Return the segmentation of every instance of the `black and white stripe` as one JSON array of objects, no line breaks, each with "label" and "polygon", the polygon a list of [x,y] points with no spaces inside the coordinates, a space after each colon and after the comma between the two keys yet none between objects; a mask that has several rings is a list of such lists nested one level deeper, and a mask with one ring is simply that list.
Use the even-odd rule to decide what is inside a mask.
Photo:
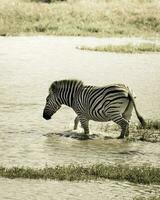
[{"label": "black and white stripe", "polygon": [[84,130],[85,134],[89,134],[89,120],[99,121],[103,122],[108,121],[113,121],[119,125],[122,130],[119,138],[123,138],[129,134],[128,128],[133,108],[134,107],[138,118],[144,127],[145,126],[145,122],[138,112],[135,103],[133,96],[128,87],[122,84],[117,84],[109,85],[104,87],[88,86],[83,85],[83,82],[75,80],[62,80],[60,81],[56,81],[52,83],[49,90],[49,94],[46,100],[46,105],[44,109],[43,116],[46,119],[50,119],[51,117],[61,106],[63,104],[73,108],[77,115],[75,120],[74,129],[78,129],[77,128],[79,120]]}]

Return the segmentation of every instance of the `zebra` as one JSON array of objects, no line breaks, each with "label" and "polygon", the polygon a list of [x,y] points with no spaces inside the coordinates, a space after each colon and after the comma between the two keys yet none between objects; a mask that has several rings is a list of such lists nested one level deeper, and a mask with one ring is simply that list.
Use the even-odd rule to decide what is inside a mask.
[{"label": "zebra", "polygon": [[51,85],[49,89],[49,94],[46,99],[46,103],[43,112],[43,118],[47,120],[51,119],[51,116],[58,111],[63,104],[68,106],[72,108],[77,115],[74,121],[74,130],[76,130],[79,122],[84,130],[84,134],[87,135],[89,134],[89,120],[101,122],[113,121],[120,126],[121,130],[120,136],[117,138],[123,138],[129,136],[129,124],[132,113],[133,107],[138,118],[144,129],[145,127],[145,122],[143,118],[139,113],[136,107],[135,101],[133,95],[128,86],[121,84],[113,84],[105,86],[100,87],[88,85],[84,85],[82,81],[78,80],[60,80],[58,81],[54,81]]}]

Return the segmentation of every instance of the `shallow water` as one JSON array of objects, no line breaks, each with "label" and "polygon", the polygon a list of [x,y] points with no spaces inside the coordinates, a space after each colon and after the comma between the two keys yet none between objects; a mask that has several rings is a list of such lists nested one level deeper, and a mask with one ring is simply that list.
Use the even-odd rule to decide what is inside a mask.
[{"label": "shallow water", "polygon": [[[84,199],[85,200],[93,199],[94,200],[100,199],[109,200],[120,200],[122,199],[131,200],[135,197],[140,196],[147,197],[159,195],[160,186],[148,186],[131,184],[126,182],[108,181],[109,180],[104,181],[88,182],[69,182],[65,181],[61,182],[55,181],[31,180],[24,180],[22,179],[12,180],[0,178],[0,185],[1,185],[0,189],[1,199],[18,200],[24,199],[25,200],[36,200],[34,199],[43,200],[80,200]],[[8,193],[4,193],[5,190]]]},{"label": "shallow water", "polygon": [[[66,78],[75,78],[83,80],[86,84],[103,85],[113,83],[124,83],[128,85],[135,91],[137,98],[137,106],[140,112],[145,118],[160,119],[160,89],[160,54],[156,53],[146,54],[121,54],[83,51],[76,49],[77,46],[84,45],[94,45],[112,43],[126,43],[131,42],[135,43],[148,41],[134,38],[132,39],[116,39],[112,38],[108,39],[87,38],[63,37],[0,37],[0,135],[0,165],[11,166],[19,165],[30,166],[34,167],[47,165],[66,164],[73,162],[81,163],[85,164],[98,162],[113,163],[127,163],[137,165],[148,163],[149,165],[160,166],[160,149],[159,143],[129,142],[113,139],[107,140],[99,139],[84,141],[79,141],[54,135],[47,137],[46,134],[63,132],[72,128],[75,115],[71,109],[67,107],[63,107],[50,121],[43,120],[42,113],[49,86],[53,81]],[[94,134],[103,132],[95,122],[91,122],[91,130]],[[138,120],[133,116],[133,121]],[[116,138],[119,133],[114,134]],[[49,184],[60,184],[54,182]],[[108,132],[109,137],[112,133]]]}]

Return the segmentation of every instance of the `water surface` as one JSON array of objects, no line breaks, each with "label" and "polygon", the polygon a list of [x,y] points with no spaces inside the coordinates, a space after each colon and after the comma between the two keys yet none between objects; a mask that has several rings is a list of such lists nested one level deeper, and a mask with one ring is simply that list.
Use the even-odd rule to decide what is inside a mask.
[{"label": "water surface", "polygon": [[[1,184],[0,191],[1,199],[18,200],[24,199],[25,200],[36,200],[34,199],[43,200],[72,200],[83,200],[81,199],[87,200],[91,199],[96,200],[103,200],[101,199],[110,200],[119,200],[123,199],[129,200],[133,200],[133,198],[139,196],[146,197],[155,196],[159,195],[160,186],[148,186],[131,184],[126,182],[109,181],[83,182],[69,182],[65,181],[61,182],[57,181],[31,180],[24,180],[22,179],[12,180],[0,178],[0,186]],[[5,190],[8,193],[4,193]]]},{"label": "water surface", "polygon": [[[104,85],[112,83],[124,83],[128,85],[135,91],[137,98],[137,107],[144,117],[148,119],[160,119],[160,89],[160,54],[156,53],[146,54],[121,54],[83,51],[76,49],[77,46],[84,45],[96,45],[112,43],[121,44],[130,42],[137,43],[149,41],[134,38],[132,39],[116,39],[112,38],[108,39],[65,37],[0,37],[0,139],[0,165],[7,166],[22,166],[41,167],[47,165],[67,164],[73,162],[81,163],[85,164],[99,162],[103,162],[107,164],[115,164],[119,163],[126,164],[142,165],[148,163],[149,165],[160,166],[160,149],[159,143],[129,142],[114,139],[108,140],[99,139],[86,141],[79,141],[54,135],[47,137],[46,134],[63,132],[72,129],[75,115],[71,108],[64,107],[49,121],[43,120],[42,113],[49,86],[53,81],[66,78],[74,78],[82,80],[87,84],[99,85]],[[6,193],[2,194],[3,199],[20,199],[20,197],[11,198],[14,191],[18,191],[19,186],[22,182],[28,188],[24,192],[21,199],[26,199],[25,195],[30,188],[30,181],[17,180],[13,181],[1,179],[2,191],[11,186],[9,195],[7,198]],[[48,192],[49,197],[53,187],[64,190],[64,186],[69,184],[54,182],[46,182],[32,181],[33,185],[42,188],[49,188]],[[92,188],[90,194],[93,198],[92,192],[97,184],[103,189],[99,191],[101,200],[107,194],[106,185],[97,183],[95,184],[77,183],[77,187],[81,184],[86,194],[88,194],[88,188]],[[92,121],[91,126],[92,133],[101,133],[102,131],[96,123]],[[80,196],[81,186],[75,194],[75,199],[80,199],[79,194]],[[120,190],[116,190],[114,199],[118,198]],[[68,191],[73,191],[72,182],[68,187]],[[35,189],[33,192],[33,199],[39,192]],[[111,184],[110,188],[116,188],[117,186]],[[132,121],[138,120],[134,115]],[[121,189],[126,186],[120,185]],[[116,138],[119,133],[115,133]],[[108,131],[107,135],[112,134]],[[43,195],[39,198],[44,199]],[[131,193],[129,191],[125,195]],[[138,187],[140,192],[140,185]]]},{"label": "water surface", "polygon": [[[106,141],[99,140],[93,141],[78,141],[67,139],[57,137],[59,136],[47,137],[43,135],[54,132],[61,132],[72,129],[75,115],[71,108],[64,107],[49,121],[43,120],[42,113],[49,86],[53,81],[65,78],[75,78],[83,80],[86,84],[103,85],[118,82],[125,83],[131,87],[135,92],[137,96],[137,106],[139,110],[145,118],[160,119],[159,107],[160,109],[160,92],[159,88],[160,84],[160,54],[122,54],[82,51],[74,47],[81,45],[94,45],[112,43],[126,43],[131,42],[136,43],[149,41],[134,38],[132,39],[108,39],[65,37],[0,37],[0,72],[1,76],[0,81],[0,155],[1,157],[0,164],[11,165],[30,165],[28,166],[43,165],[46,163],[56,164],[60,163],[81,162],[93,162],[97,161],[111,163],[143,163],[148,162],[149,164],[160,165],[160,155],[159,144],[133,143],[128,143],[116,140]],[[95,122],[91,122],[91,131],[97,133],[102,132],[97,127]],[[136,120],[134,115],[132,120]],[[116,138],[120,134],[117,132]],[[111,134],[107,133],[108,137]]]}]

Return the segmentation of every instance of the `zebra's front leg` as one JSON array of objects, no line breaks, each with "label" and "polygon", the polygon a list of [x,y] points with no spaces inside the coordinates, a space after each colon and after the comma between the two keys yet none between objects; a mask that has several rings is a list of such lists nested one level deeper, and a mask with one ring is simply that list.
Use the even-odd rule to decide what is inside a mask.
[{"label": "zebra's front leg", "polygon": [[74,121],[74,130],[76,130],[78,126],[79,121],[79,117],[77,115]]},{"label": "zebra's front leg", "polygon": [[89,120],[84,117],[79,117],[80,122],[83,129],[84,129],[84,133],[85,135],[89,135]]}]

